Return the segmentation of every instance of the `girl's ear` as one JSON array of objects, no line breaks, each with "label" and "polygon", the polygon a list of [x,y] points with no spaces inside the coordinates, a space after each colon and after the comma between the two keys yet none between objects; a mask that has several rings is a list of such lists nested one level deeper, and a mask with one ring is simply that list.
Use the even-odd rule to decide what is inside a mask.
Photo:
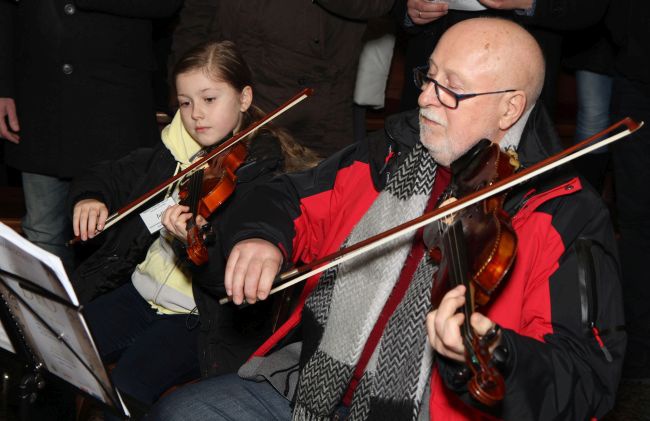
[{"label": "girl's ear", "polygon": [[242,90],[240,94],[240,111],[243,112],[247,111],[250,106],[251,106],[253,97],[253,92],[251,86],[245,86]]}]

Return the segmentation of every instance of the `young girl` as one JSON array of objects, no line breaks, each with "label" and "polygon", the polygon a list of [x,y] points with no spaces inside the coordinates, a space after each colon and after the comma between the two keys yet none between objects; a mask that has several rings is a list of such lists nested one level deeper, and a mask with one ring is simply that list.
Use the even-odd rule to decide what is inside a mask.
[{"label": "young girl", "polygon": [[[104,363],[117,363],[111,373],[113,380],[122,393],[147,407],[171,386],[199,377],[199,367],[204,375],[236,371],[239,366],[268,334],[269,305],[238,310],[232,306],[218,307],[216,298],[223,295],[224,260],[218,236],[215,243],[208,245],[209,261],[203,266],[186,265],[183,243],[186,237],[186,223],[192,217],[187,206],[173,205],[164,212],[161,223],[166,227],[153,235],[136,212],[105,233],[103,245],[74,272],[73,282],[82,302],[88,302],[84,312]],[[173,120],[162,132],[162,143],[156,148],[137,150],[117,161],[103,163],[72,184],[73,231],[84,240],[92,238],[102,230],[108,215],[187,167],[204,148],[215,145],[261,118],[263,114],[253,103],[253,91],[250,71],[232,42],[209,42],[196,47],[179,60],[173,74],[180,108]],[[209,219],[218,232],[219,219],[228,212],[228,206],[253,185],[284,171],[301,169],[316,164],[316,157],[293,141],[285,131],[269,126],[248,137],[248,158],[238,169],[236,191]],[[178,187],[165,194],[178,201]],[[162,194],[152,204],[167,200]],[[197,224],[202,225],[205,221],[197,217]]]}]

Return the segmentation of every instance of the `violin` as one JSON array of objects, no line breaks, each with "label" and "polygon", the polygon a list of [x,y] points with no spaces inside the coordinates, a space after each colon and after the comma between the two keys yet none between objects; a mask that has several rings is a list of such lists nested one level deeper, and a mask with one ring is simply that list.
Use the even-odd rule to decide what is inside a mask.
[{"label": "violin", "polygon": [[235,189],[237,177],[235,172],[245,160],[248,152],[245,143],[238,143],[226,153],[215,157],[208,161],[207,166],[193,173],[179,184],[180,204],[188,206],[193,216],[187,223],[187,251],[188,257],[195,265],[199,266],[208,262],[208,253],[206,245],[212,235],[209,223],[199,228],[196,223],[196,216],[200,215],[207,220],[210,215],[228,199]]},{"label": "violin", "polygon": [[[433,260],[440,266],[434,277],[432,292],[432,307],[437,308],[444,294],[450,289],[458,285],[466,285],[465,305],[461,308],[466,320],[461,327],[468,370],[461,371],[459,378],[468,382],[468,390],[474,398],[485,405],[492,406],[504,398],[505,384],[502,375],[493,365],[489,347],[496,336],[488,339],[478,337],[469,323],[471,313],[488,302],[493,293],[501,283],[514,261],[517,249],[517,238],[507,214],[503,209],[504,193],[484,200],[464,209],[451,217],[427,226],[424,231],[424,241]],[[512,158],[500,150],[499,146],[484,139],[451,166],[452,181],[446,193],[447,199],[461,197],[492,184],[496,181],[513,174],[516,167]]]},{"label": "violin", "polygon": [[[103,232],[136,210],[173,184],[182,179],[189,177],[194,173],[204,168],[205,164],[214,158],[223,153],[245,139],[258,129],[269,123],[283,113],[313,94],[313,89],[309,88],[305,88],[267,115],[250,125],[219,145],[203,157],[175,175],[131,202],[122,207],[108,217],[101,232]],[[67,245],[72,245],[82,240],[80,236],[75,236]]]}]

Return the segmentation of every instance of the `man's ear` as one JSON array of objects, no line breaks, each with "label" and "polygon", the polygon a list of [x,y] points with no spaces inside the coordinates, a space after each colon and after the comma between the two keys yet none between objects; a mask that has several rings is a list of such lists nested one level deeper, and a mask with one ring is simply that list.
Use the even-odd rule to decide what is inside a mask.
[{"label": "man's ear", "polygon": [[518,91],[507,93],[504,97],[501,103],[501,112],[499,122],[499,128],[504,131],[507,130],[517,122],[526,108],[527,100],[525,91],[519,90]]},{"label": "man's ear", "polygon": [[252,103],[253,96],[253,92],[251,86],[245,86],[242,90],[240,94],[240,110],[241,112],[245,112],[249,108]]}]

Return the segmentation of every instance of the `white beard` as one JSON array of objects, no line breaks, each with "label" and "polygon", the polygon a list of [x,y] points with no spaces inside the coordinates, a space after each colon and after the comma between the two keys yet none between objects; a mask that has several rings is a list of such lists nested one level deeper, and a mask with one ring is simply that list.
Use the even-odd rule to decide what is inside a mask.
[{"label": "white beard", "polygon": [[[498,128],[491,130],[486,129],[483,135],[466,144],[455,140],[455,137],[452,137],[447,134],[434,133],[434,129],[425,124],[420,124],[420,141],[438,164],[443,166],[448,167],[457,159],[463,155],[480,140],[484,138],[494,140],[498,131]],[[440,126],[440,130],[447,130],[447,123],[429,109],[420,108],[420,117],[434,122]],[[458,134],[458,138],[466,139],[469,136],[463,131]],[[435,142],[426,142],[432,138],[436,138]]]}]

